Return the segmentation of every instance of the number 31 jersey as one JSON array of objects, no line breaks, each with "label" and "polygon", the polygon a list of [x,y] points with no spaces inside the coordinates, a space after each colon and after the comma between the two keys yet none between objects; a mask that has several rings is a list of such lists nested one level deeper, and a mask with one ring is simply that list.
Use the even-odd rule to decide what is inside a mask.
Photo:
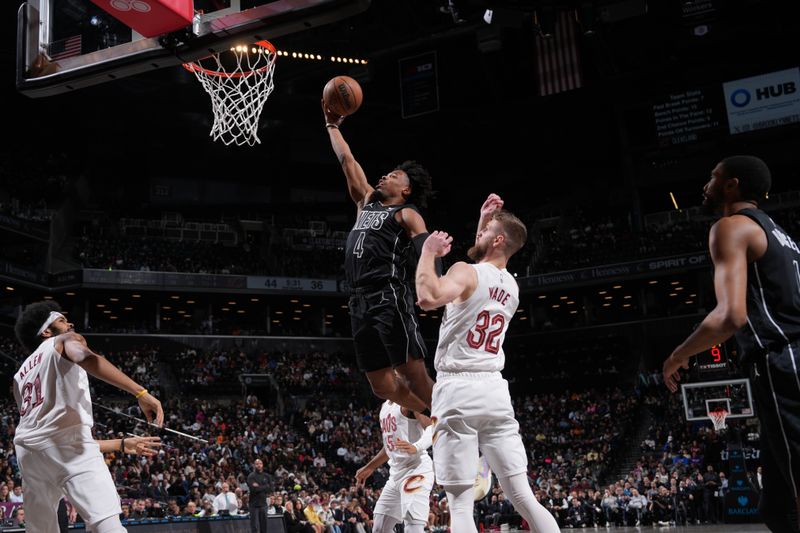
[{"label": "number 31 jersey", "polygon": [[517,309],[519,302],[519,290],[516,280],[506,269],[500,269],[489,263],[469,265],[476,270],[477,278],[477,285],[474,292],[466,301],[459,303],[450,303],[446,305],[440,329],[439,340],[434,363],[437,372],[492,372],[501,371],[504,367],[505,358],[502,346],[508,326]]},{"label": "number 31 jersey", "polygon": [[19,411],[20,421],[15,434],[14,444],[37,450],[52,446],[52,442],[62,431],[83,426],[93,427],[93,418],[88,376],[81,367],[61,355],[55,348],[55,337],[46,340],[28,357],[14,376],[13,392]]}]

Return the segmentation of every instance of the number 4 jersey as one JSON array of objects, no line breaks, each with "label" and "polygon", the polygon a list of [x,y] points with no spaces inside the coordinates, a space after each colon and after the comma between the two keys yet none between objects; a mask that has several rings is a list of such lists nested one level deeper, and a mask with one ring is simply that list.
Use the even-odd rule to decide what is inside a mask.
[{"label": "number 4 jersey", "polygon": [[471,265],[477,273],[477,286],[471,296],[464,302],[447,304],[443,315],[435,359],[436,372],[492,372],[501,371],[504,367],[505,358],[502,345],[509,323],[517,309],[519,302],[519,290],[515,278],[505,269],[499,269],[488,262]]},{"label": "number 4 jersey", "polygon": [[46,340],[28,357],[14,376],[13,392],[19,411],[20,421],[15,434],[14,444],[37,450],[52,446],[52,442],[61,432],[83,426],[92,427],[93,419],[88,377],[87,373],[79,366],[60,354],[55,347],[55,337]]}]

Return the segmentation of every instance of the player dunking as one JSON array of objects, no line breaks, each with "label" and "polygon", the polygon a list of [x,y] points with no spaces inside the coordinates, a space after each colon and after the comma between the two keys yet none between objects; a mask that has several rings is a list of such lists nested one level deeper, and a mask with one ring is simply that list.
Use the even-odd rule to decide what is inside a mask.
[{"label": "player dunking", "polygon": [[[164,414],[160,402],[104,358],[91,351],[83,337],[75,333],[55,302],[46,301],[27,306],[16,323],[15,331],[21,344],[32,352],[15,374],[13,390],[20,416],[14,441],[18,462],[25,486],[25,505],[28,512],[27,530],[33,533],[51,533],[59,530],[56,512],[61,497],[66,495],[81,514],[90,530],[96,533],[117,533],[126,531],[120,523],[121,508],[115,485],[101,453],[101,448],[92,438],[93,417],[87,372],[135,396],[148,421],[162,425]],[[102,443],[106,447],[112,443]]]},{"label": "player dunking", "polygon": [[[374,393],[380,398],[390,400],[416,412],[421,412],[430,406],[433,382],[427,373],[424,362],[426,351],[414,309],[414,299],[411,285],[415,264],[414,249],[419,251],[428,234],[425,223],[417,208],[425,206],[432,193],[430,176],[423,167],[411,161],[406,161],[381,178],[374,189],[368,182],[362,167],[355,159],[339,128],[344,118],[336,115],[322,103],[332,147],[344,171],[350,195],[357,207],[356,222],[348,236],[345,254],[345,270],[351,292],[349,308],[357,362],[360,370],[365,372]],[[408,385],[396,379],[392,369],[397,369],[408,381]]]},{"label": "player dunking", "polygon": [[422,533],[427,522],[429,510],[429,497],[434,481],[432,461],[426,450],[431,446],[433,426],[430,419],[418,413],[413,413],[397,404],[388,400],[382,404],[380,414],[383,448],[364,466],[357,471],[356,480],[361,486],[377,467],[389,461],[390,475],[374,508],[374,518],[373,533],[393,533],[396,524],[403,522],[405,533]]},{"label": "player dunking", "polygon": [[556,520],[536,500],[527,480],[527,457],[513,409],[507,383],[501,376],[505,358],[502,345],[508,326],[519,304],[518,287],[514,277],[505,269],[509,258],[526,243],[527,228],[516,216],[502,209],[503,199],[492,193],[483,204],[474,245],[467,252],[476,264],[455,263],[441,279],[435,274],[434,259],[450,252],[452,239],[447,233],[436,231],[425,242],[416,272],[416,284],[420,307],[427,310],[446,305],[441,325],[435,361],[437,380],[433,392],[432,417],[434,421],[434,462],[437,482],[445,487],[450,507],[452,531],[460,533],[477,532],[473,517],[473,482],[480,448],[508,498],[535,531],[542,533],[559,532]]},{"label": "player dunking", "polygon": [[717,305],[690,336],[674,350],[663,366],[665,384],[674,392],[679,388],[679,367],[687,368],[690,357],[724,341],[735,334],[742,351],[742,368],[748,371],[753,388],[762,431],[763,490],[759,505],[760,514],[771,531],[798,532],[800,481],[800,334],[800,249],[787,233],[757,206],[767,197],[771,184],[771,172],[762,160],[753,156],[733,156],[718,162],[703,190],[705,208],[722,217],[710,228],[709,247],[714,267],[714,282]]}]

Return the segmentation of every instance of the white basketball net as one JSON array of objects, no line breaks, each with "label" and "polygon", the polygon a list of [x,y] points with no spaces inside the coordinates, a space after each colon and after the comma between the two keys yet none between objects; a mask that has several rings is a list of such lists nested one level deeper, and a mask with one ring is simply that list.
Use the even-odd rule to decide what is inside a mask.
[{"label": "white basketball net", "polygon": [[726,419],[729,413],[725,410],[719,410],[717,411],[709,411],[708,415],[712,422],[715,431],[726,429]]},{"label": "white basketball net", "polygon": [[235,65],[224,66],[220,59],[220,54],[214,54],[205,60],[214,59],[215,63],[211,69],[201,66],[200,61],[183,64],[185,68],[194,73],[210,96],[214,117],[214,121],[210,134],[215,141],[221,141],[226,145],[236,144],[253,146],[260,142],[257,132],[260,115],[266,101],[273,90],[273,75],[277,53],[268,41],[262,41],[251,47],[238,46],[229,52],[235,59]]}]

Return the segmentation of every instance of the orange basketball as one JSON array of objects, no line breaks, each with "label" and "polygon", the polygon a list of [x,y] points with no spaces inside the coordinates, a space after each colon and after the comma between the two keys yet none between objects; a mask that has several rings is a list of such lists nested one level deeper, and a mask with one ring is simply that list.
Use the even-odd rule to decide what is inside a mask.
[{"label": "orange basketball", "polygon": [[351,114],[358,110],[362,102],[363,96],[362,90],[359,84],[353,78],[346,76],[336,76],[327,82],[323,91],[323,99],[326,105],[336,114],[342,116],[346,116]]}]

